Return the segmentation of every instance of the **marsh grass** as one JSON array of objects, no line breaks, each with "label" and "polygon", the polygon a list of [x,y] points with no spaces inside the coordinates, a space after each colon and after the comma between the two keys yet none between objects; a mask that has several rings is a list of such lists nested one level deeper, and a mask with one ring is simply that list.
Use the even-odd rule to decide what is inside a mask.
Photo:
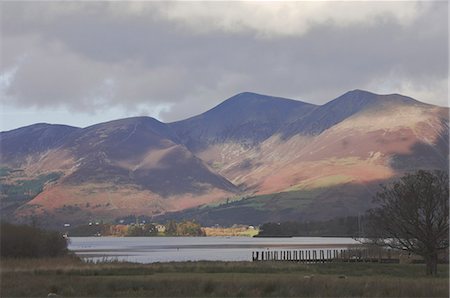
[{"label": "marsh grass", "polygon": [[113,261],[98,263],[87,263],[74,258],[58,258],[56,259],[9,259],[1,261],[1,289],[2,297],[46,297],[50,292],[65,296],[88,297],[197,297],[324,297],[448,297],[448,265],[439,266],[440,271],[437,278],[423,277],[423,265],[378,264],[362,263],[312,264],[277,263],[227,262],[195,262],[173,263],[138,264]]}]

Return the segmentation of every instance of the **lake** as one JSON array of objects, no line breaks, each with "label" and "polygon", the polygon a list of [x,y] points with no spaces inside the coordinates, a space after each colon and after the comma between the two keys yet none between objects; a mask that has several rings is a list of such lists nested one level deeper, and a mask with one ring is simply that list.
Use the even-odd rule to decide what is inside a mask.
[{"label": "lake", "polygon": [[195,261],[205,260],[212,261],[252,261],[252,251],[260,250],[303,249],[314,250],[328,248],[340,249],[359,244],[356,240],[349,238],[319,237],[268,238],[234,237],[70,237],[69,249],[82,258],[95,261],[104,260],[115,260],[135,262],[139,263]]}]

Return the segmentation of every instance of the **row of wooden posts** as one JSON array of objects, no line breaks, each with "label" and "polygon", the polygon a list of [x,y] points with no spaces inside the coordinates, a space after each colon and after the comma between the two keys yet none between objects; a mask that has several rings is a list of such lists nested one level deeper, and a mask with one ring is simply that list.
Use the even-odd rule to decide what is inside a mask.
[{"label": "row of wooden posts", "polygon": [[270,250],[252,251],[252,261],[287,261],[309,263],[322,263],[338,261],[345,262],[383,262],[388,263],[399,262],[399,257],[390,250],[351,249],[329,249],[325,250],[321,249],[305,249],[301,250]]}]

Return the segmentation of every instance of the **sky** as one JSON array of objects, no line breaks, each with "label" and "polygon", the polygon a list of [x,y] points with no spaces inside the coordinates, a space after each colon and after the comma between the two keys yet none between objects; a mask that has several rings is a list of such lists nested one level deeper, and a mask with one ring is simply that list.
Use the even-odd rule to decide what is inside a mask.
[{"label": "sky", "polygon": [[448,26],[449,7],[447,1],[352,1],[327,1],[175,2],[117,1],[113,2],[39,1],[24,2],[2,1],[0,13],[0,132],[39,122],[56,123],[84,127],[97,123],[126,117],[147,115],[164,122],[171,122],[202,113],[235,94],[246,91],[295,99],[317,104],[323,104],[350,90],[362,89],[381,94],[400,93],[431,104],[448,106],[448,87],[449,49]]}]

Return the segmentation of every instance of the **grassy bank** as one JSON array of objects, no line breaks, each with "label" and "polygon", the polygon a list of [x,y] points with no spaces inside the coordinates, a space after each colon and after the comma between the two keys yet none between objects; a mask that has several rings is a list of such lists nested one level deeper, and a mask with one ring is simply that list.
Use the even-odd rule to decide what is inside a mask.
[{"label": "grassy bank", "polygon": [[84,263],[75,258],[66,257],[57,259],[43,259],[1,260],[1,289],[2,297],[45,297],[51,292],[64,296],[90,297],[153,297],[217,296],[248,296],[259,297],[263,296],[328,297],[394,297],[448,297],[448,265],[439,266],[439,276],[435,278],[423,277],[424,265],[377,264],[359,263],[313,264],[230,262],[202,262],[139,264],[112,262],[96,264]]},{"label": "grassy bank", "polygon": [[248,237],[252,237],[258,234],[259,230],[254,228],[242,227],[232,228],[234,227],[228,228],[206,227],[202,228],[205,233],[206,236],[237,236]]}]

